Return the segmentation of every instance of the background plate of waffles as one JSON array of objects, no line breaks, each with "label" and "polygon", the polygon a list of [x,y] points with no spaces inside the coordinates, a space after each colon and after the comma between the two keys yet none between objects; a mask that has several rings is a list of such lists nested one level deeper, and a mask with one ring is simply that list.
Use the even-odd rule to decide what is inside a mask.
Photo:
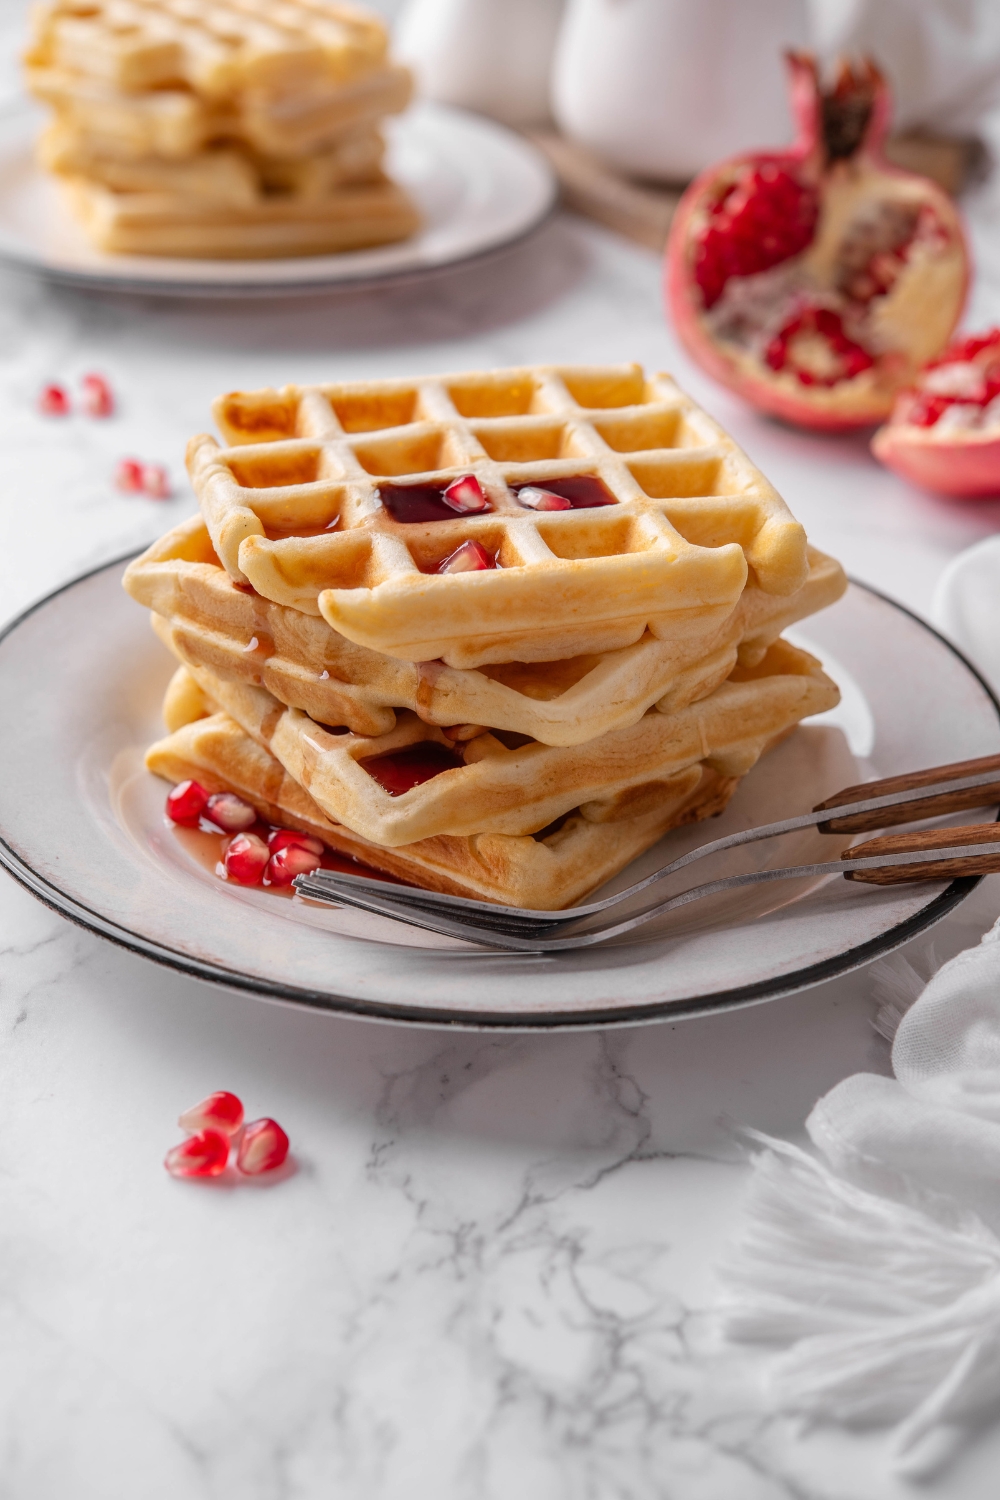
[{"label": "background plate of waffles", "polygon": [[[152,742],[165,744],[161,706],[177,661],[142,621],[120,584],[125,566],[118,562],[86,576],[47,598],[8,628],[0,643],[1,746],[0,856],[10,872],[46,903],[109,940],[186,973],[265,997],[375,1018],[476,1027],[549,1028],[670,1019],[767,1000],[857,967],[938,921],[973,889],[976,881],[879,889],[837,880],[762,887],[647,926],[628,939],[556,958],[495,954],[346,908],[321,908],[270,890],[241,888],[216,877],[217,837],[168,825],[163,814],[166,783],[147,771],[143,755]],[[818,655],[842,692],[835,710],[805,722],[747,773],[723,814],[708,825],[676,828],[630,865],[606,889],[637,877],[704,839],[800,811],[852,782],[1000,750],[1000,710],[985,685],[943,638],[904,610],[865,588],[853,585],[838,602],[795,627],[794,643]],[[808,832],[715,860],[712,874],[831,855],[839,841]]]},{"label": "background plate of waffles", "polygon": [[[105,289],[171,295],[273,295],[418,277],[499,251],[531,233],[547,218],[556,201],[556,185],[548,164],[530,143],[498,124],[455,108],[418,102],[401,115],[384,121],[387,177],[406,199],[398,242],[330,254],[304,253],[244,259],[200,256],[191,251],[190,228],[183,254],[110,253],[97,247],[83,226],[104,211],[107,193],[72,206],[63,186],[37,163],[35,147],[45,122],[40,108],[25,103],[0,115],[0,258],[67,282]],[[401,213],[396,197],[377,206],[382,216]],[[49,132],[50,154],[67,148]],[[124,227],[139,235],[144,225]],[[237,181],[231,190],[238,193],[246,186]]]}]

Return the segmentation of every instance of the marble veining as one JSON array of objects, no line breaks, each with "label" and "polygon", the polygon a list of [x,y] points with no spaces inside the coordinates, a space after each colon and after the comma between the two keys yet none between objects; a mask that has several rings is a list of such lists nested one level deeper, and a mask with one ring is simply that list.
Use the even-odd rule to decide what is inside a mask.
[{"label": "marble veining", "polygon": [[[873,1029],[880,984],[871,971],[733,1015],[609,1033],[518,1037],[410,1030],[308,1013],[201,986],[104,943],[63,921],[2,876],[0,909],[0,1495],[8,1500],[629,1500],[993,1500],[1000,1441],[989,1431],[919,1490],[888,1473],[883,1435],[806,1428],[774,1417],[763,1391],[767,1353],[725,1345],[713,1322],[712,1264],[733,1230],[746,1167],[741,1125],[797,1136],[815,1097],[851,1070],[886,1070],[886,1048]],[[227,387],[532,361],[635,359],[672,370],[734,433],[784,493],[815,539],[858,575],[924,612],[944,562],[1000,522],[1000,505],[956,506],[918,496],[869,462],[862,439],[806,439],[753,416],[687,366],[661,317],[656,258],[566,216],[493,263],[390,292],[222,306],[80,296],[7,271],[0,275],[0,416],[5,454],[0,612],[7,619],[74,574],[144,543],[194,507],[181,467],[184,439],[209,424],[209,399]],[[291,1133],[296,1169],[278,1182],[174,1183],[160,1167],[180,1110],[217,1086],[239,1091],[252,1115],[274,1114]],[[33,408],[40,382],[103,370],[121,395],[121,414],[107,423],[43,420]],[[996,191],[989,183],[967,205],[983,270],[970,317],[980,325],[1000,311]],[[178,496],[165,504],[118,495],[109,481],[115,460],[126,452],[170,465]],[[993,877],[934,934],[939,960],[975,940],[1000,911],[1000,877]]]}]

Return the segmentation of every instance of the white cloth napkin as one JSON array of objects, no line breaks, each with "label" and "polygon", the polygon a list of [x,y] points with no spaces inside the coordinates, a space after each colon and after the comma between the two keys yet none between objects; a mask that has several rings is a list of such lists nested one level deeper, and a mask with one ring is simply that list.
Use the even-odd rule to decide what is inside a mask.
[{"label": "white cloth napkin", "polygon": [[848,1423],[895,1423],[896,1467],[913,1474],[940,1462],[942,1431],[1000,1408],[1000,921],[978,945],[945,964],[899,1021],[892,1049],[893,1078],[864,1073],[845,1079],[817,1103],[805,1125],[819,1156],[758,1135],[765,1149],[755,1160],[741,1232],[720,1272],[727,1299],[723,1315],[729,1337],[784,1345],[768,1369],[769,1398],[776,1408]]}]

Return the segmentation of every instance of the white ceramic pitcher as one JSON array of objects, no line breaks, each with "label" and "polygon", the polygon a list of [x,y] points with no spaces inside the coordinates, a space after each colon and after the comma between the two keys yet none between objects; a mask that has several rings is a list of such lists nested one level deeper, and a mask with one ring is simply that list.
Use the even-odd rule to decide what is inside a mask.
[{"label": "white ceramic pitcher", "polygon": [[630,174],[670,181],[684,181],[706,166],[739,150],[787,143],[792,134],[782,58],[784,48],[809,45],[809,0],[569,0],[556,49],[552,78],[552,109],[561,131]]},{"label": "white ceramic pitcher", "polygon": [[400,15],[395,32],[394,53],[414,69],[419,90],[425,97],[477,110],[513,125],[537,124],[549,118],[549,80],[552,57],[564,0],[410,0]]}]

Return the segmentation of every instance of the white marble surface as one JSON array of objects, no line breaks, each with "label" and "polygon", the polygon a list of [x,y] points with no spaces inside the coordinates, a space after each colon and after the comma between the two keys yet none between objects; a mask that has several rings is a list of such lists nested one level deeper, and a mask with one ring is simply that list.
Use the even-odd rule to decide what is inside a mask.
[{"label": "white marble surface", "polygon": [[[760,1355],[719,1345],[711,1326],[712,1262],[735,1225],[744,1173],[734,1123],[795,1135],[816,1097],[849,1071],[887,1066],[874,1031],[871,973],[726,1017],[598,1035],[499,1038],[386,1027],[295,1011],[204,987],[118,951],[64,922],[0,876],[0,1497],[39,1500],[655,1500],[993,1500],[1000,1440],[987,1431],[947,1474],[915,1487],[888,1474],[881,1435],[799,1430],[771,1415],[759,1396]],[[207,424],[209,398],[227,387],[551,359],[634,360],[670,368],[728,425],[783,491],[816,540],[862,577],[923,612],[950,556],[997,526],[1000,506],[950,505],[920,496],[872,464],[861,439],[823,440],[786,433],[746,412],[688,368],[662,321],[655,258],[575,221],[562,218],[502,262],[389,294],[219,308],[78,296],[13,275],[0,278],[0,405],[4,458],[0,607],[7,617],[73,574],[144,542],[193,507],[181,477],[184,438]],[[160,1167],[179,1110],[216,1086],[238,1090],[252,1114],[273,1113],[291,1132],[299,1171],[273,1185],[181,1185]],[[123,396],[114,422],[44,421],[32,409],[40,382],[103,369]],[[108,482],[114,459],[126,451],[170,463],[180,492],[168,505],[118,496]],[[974,940],[1000,910],[999,876],[934,934],[939,959]],[[997,214],[990,193],[972,205],[977,242],[987,260]],[[996,271],[978,285],[974,322],[1000,312]]]}]

